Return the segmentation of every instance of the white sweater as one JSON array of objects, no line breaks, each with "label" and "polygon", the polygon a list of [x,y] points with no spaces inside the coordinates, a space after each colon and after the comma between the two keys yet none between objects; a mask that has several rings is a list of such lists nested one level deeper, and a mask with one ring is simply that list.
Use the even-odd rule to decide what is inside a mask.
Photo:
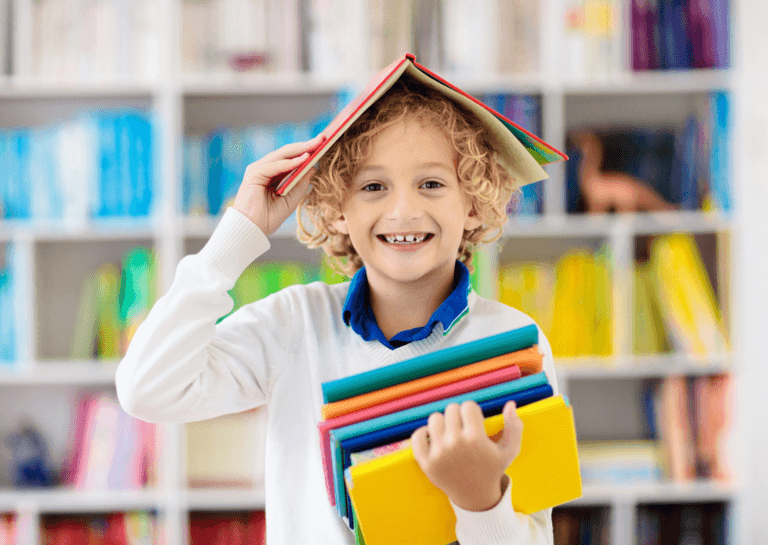
[{"label": "white sweater", "polygon": [[[439,322],[428,337],[391,350],[377,341],[365,341],[343,322],[342,310],[350,282],[332,285],[320,282],[292,286],[241,308],[217,325],[215,321],[232,310],[234,304],[228,293],[248,265],[270,248],[269,240],[245,215],[228,207],[206,246],[196,255],[188,255],[179,262],[173,282],[166,294],[159,298],[135,334],[117,370],[116,383],[119,402],[130,415],[149,422],[192,422],[269,404],[265,479],[267,541],[269,545],[354,544],[354,535],[327,500],[317,426],[321,419],[322,383],[401,361],[429,352],[532,324],[530,317],[506,305],[469,293],[469,313],[445,335]],[[468,512],[453,504],[457,520],[456,532],[461,545],[500,544],[553,544],[551,508],[529,516],[516,513],[511,506],[511,483],[499,504],[486,512]],[[557,394],[557,387],[550,345],[541,331],[538,344],[544,355],[544,371]]]}]

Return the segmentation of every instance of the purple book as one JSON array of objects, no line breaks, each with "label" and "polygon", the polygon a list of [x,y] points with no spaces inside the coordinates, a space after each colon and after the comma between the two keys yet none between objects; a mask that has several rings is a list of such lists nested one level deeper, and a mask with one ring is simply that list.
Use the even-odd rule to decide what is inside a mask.
[{"label": "purple book", "polygon": [[632,0],[631,10],[632,58],[632,69],[637,71],[658,69],[659,65],[659,40],[658,17],[658,0]]}]

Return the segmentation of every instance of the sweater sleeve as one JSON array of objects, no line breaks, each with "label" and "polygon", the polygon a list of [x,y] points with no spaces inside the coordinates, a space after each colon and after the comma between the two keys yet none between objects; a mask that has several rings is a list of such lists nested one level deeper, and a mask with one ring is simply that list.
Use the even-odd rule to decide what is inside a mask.
[{"label": "sweater sleeve", "polygon": [[218,324],[217,320],[232,310],[234,303],[228,293],[248,265],[271,247],[267,237],[251,220],[230,206],[200,253],[186,256],[178,263],[173,282],[165,294],[157,300],[135,333],[116,373],[117,396],[124,410],[132,416],[150,422],[190,422],[246,410],[266,402],[275,373],[285,356],[285,347],[290,341],[282,335],[290,321],[290,309],[284,298],[272,296],[243,307]]},{"label": "sweater sleeve", "polygon": [[[459,545],[553,545],[552,508],[526,515],[514,511],[512,505],[513,483],[505,474],[506,485],[501,499],[497,505],[488,510],[480,512],[466,511],[449,500],[457,519],[456,530]],[[539,348],[543,355],[543,368],[556,396],[559,391],[557,384],[551,348],[545,335],[539,327]]]}]

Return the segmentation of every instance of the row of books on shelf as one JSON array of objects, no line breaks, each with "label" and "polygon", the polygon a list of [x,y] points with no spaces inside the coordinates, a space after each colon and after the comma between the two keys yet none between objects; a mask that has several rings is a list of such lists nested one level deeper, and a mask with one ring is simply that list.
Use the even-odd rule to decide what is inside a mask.
[{"label": "row of books on shelf", "polygon": [[[693,110],[681,128],[655,129],[612,127],[581,128],[568,134],[566,151],[570,159],[567,164],[567,209],[569,213],[590,212],[590,179],[583,170],[586,161],[594,161],[602,172],[622,172],[651,187],[666,203],[683,210],[710,210],[731,211],[732,183],[730,159],[731,133],[731,98],[728,92],[712,92],[695,98]],[[598,138],[598,145],[589,147],[582,145],[586,133]],[[614,184],[616,191],[622,191],[619,183]]]},{"label": "row of books on shelf", "polygon": [[82,393],[78,400],[73,439],[68,460],[62,469],[61,484],[80,490],[136,490],[154,486],[157,482],[157,445],[155,425],[130,416],[121,408],[117,399],[110,394],[98,394]]},{"label": "row of books on shelf", "polygon": [[678,376],[645,382],[641,390],[643,399],[639,400],[643,408],[646,437],[633,440],[596,440],[579,442],[579,456],[581,475],[585,483],[625,485],[662,482],[689,482],[697,479],[728,483],[733,477],[729,451],[732,427],[734,396],[732,375],[725,374],[715,375],[690,377]]},{"label": "row of books on shelf", "polygon": [[724,545],[731,542],[729,534],[729,514],[727,506],[722,503],[700,503],[692,504],[641,505],[637,511],[637,545],[662,545],[673,543],[696,545]]},{"label": "row of books on shelf", "polygon": [[[307,122],[261,125],[239,128],[222,127],[204,135],[185,135],[183,145],[183,167],[182,210],[185,215],[219,215],[234,198],[241,183],[247,166],[251,163],[286,144],[311,139],[327,126],[334,114],[329,113]],[[482,101],[525,129],[538,134],[541,128],[541,102],[539,97],[502,94],[489,94],[478,97]],[[514,196],[508,206],[508,213],[519,215],[541,214],[543,200],[542,183],[534,183],[523,187],[520,194]],[[354,95],[352,90],[347,90],[337,96],[333,109],[337,110],[345,105]]]},{"label": "row of books on shelf", "polygon": [[[360,2],[340,0],[182,0],[180,13],[181,67],[187,73],[281,72],[309,71],[322,77],[352,77],[377,71],[405,52],[414,52],[420,62],[435,69],[469,76],[533,72],[538,68],[541,51],[541,8],[535,0],[371,0]],[[14,28],[13,41],[0,40],[2,72],[64,80],[127,77],[152,78],[159,76],[160,11],[154,1],[83,2],[74,0],[18,1],[10,11],[11,0],[0,0],[0,29]],[[569,0],[565,5],[563,21],[563,67],[566,73],[575,77],[629,70],[700,68],[725,68],[729,66],[729,0],[676,0],[663,2],[604,0]]]},{"label": "row of books on shelf", "polygon": [[[639,545],[667,545],[671,544],[700,545],[724,545],[729,542],[727,519],[727,507],[722,503],[703,502],[694,504],[674,504],[640,505],[636,510],[636,519],[635,542]],[[611,513],[607,507],[567,507],[554,509],[552,515],[554,542],[558,545],[606,545],[610,543],[611,523]]]},{"label": "row of books on shelf", "polygon": [[190,517],[190,545],[264,545],[266,541],[266,524],[264,511],[257,510],[245,513],[220,514],[204,513],[192,513]]},{"label": "row of books on shelf", "polygon": [[[41,543],[47,545],[69,544],[74,545],[159,545],[165,542],[156,516],[152,513],[145,511],[133,511],[122,513],[113,513],[101,515],[46,515],[41,526]],[[16,545],[12,540],[8,545]]]},{"label": "row of books on shelf", "polygon": [[154,132],[156,124],[149,113],[134,109],[84,112],[69,120],[45,126],[0,130],[0,201],[0,217],[55,223],[67,227],[78,226],[90,221],[118,217],[144,217],[151,214],[155,190],[154,169]]},{"label": "row of books on shelf", "polygon": [[[10,61],[5,64],[14,75],[66,81],[117,79],[145,80],[156,78],[160,72],[160,11],[158,3],[152,0],[117,0],[108,2],[72,0],[0,0],[0,58]],[[13,41],[4,39],[10,35]]]},{"label": "row of books on shelf", "polygon": [[24,419],[4,434],[2,445],[2,458],[8,465],[2,468],[3,486],[21,489],[62,487],[76,491],[137,490],[153,486],[157,483],[157,442],[155,425],[132,417],[123,411],[114,395],[80,390],[77,395],[67,438],[65,460],[52,460],[49,440],[34,422]]},{"label": "row of books on shelf", "polygon": [[[633,350],[637,354],[679,353],[699,357],[726,353],[729,349],[729,338],[715,292],[693,235],[674,234],[655,237],[651,242],[649,260],[635,264],[634,273]],[[595,355],[610,356],[613,352],[613,290],[610,256],[602,245],[596,252],[579,249],[568,251],[556,262],[525,262],[502,265],[499,274],[499,300],[530,315],[546,334],[556,358]],[[113,360],[122,357],[136,329],[151,308],[157,296],[157,258],[153,250],[138,245],[126,252],[120,263],[106,262],[86,277],[81,287],[69,357],[78,360]],[[322,281],[331,284],[346,281],[346,277],[333,270],[324,257],[319,263],[292,261],[267,261],[254,263],[246,269],[229,292],[233,300],[233,310],[219,319],[218,323],[246,304],[259,300],[290,285]],[[15,358],[14,290],[10,265],[12,245],[6,245],[6,265],[0,272],[0,361],[12,362]],[[476,267],[470,278],[473,288],[478,290],[484,253],[475,255]]]},{"label": "row of books on shelf", "polygon": [[[633,349],[636,354],[666,353],[672,351],[697,357],[723,354],[729,352],[729,340],[724,321],[712,284],[693,236],[685,234],[659,235],[652,240],[649,261],[635,264],[634,273]],[[612,354],[613,308],[613,291],[611,258],[604,245],[595,250],[577,249],[565,253],[556,263],[542,262],[527,262],[502,265],[499,274],[499,300],[530,315],[540,326],[547,336],[556,357],[569,357]]]}]

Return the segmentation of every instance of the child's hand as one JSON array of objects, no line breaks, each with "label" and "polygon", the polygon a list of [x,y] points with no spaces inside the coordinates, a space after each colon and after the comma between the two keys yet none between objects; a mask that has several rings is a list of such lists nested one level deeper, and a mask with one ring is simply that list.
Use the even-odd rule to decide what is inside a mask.
[{"label": "child's hand", "polygon": [[415,459],[430,481],[446,493],[455,504],[468,511],[485,511],[497,505],[502,496],[502,479],[505,471],[520,452],[523,424],[516,411],[515,401],[507,402],[504,408],[504,429],[498,444],[486,435],[482,411],[475,401],[466,401],[459,406],[455,403],[447,405],[444,415],[438,412],[430,415],[427,426],[419,428],[412,436],[412,446]]},{"label": "child's hand", "polygon": [[252,220],[267,236],[273,234],[287,218],[294,212],[300,201],[308,191],[312,170],[307,173],[286,196],[279,196],[268,188],[275,178],[283,176],[299,166],[323,140],[325,136],[321,134],[308,141],[288,144],[266,155],[248,166],[232,207]]}]

